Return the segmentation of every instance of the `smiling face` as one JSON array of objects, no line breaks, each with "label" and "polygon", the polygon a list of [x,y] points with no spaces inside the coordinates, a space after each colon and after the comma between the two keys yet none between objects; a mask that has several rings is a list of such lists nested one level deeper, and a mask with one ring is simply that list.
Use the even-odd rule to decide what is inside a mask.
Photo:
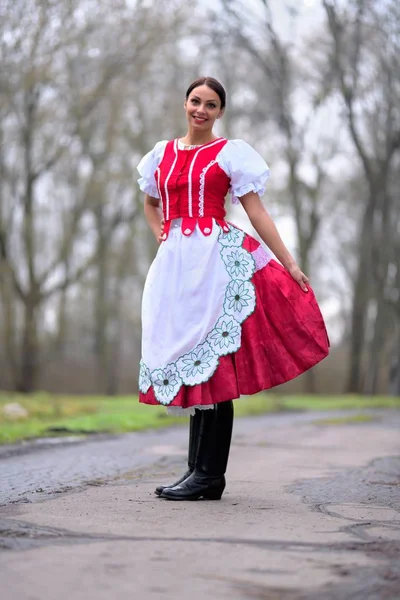
[{"label": "smiling face", "polygon": [[216,92],[206,85],[200,85],[192,90],[184,104],[189,127],[199,131],[203,131],[212,130],[215,120],[223,114],[223,110],[221,107],[221,100]]}]

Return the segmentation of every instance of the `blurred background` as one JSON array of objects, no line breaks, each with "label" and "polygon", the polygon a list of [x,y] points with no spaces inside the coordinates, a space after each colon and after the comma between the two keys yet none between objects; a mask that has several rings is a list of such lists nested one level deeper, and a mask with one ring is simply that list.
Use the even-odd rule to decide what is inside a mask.
[{"label": "blurred background", "polygon": [[[400,3],[396,0],[281,1],[253,0],[2,0],[0,7],[0,389],[23,392],[42,391],[87,394],[136,394],[140,344],[140,302],[145,276],[158,247],[143,218],[143,199],[137,185],[136,165],[156,141],[185,135],[184,96],[190,81],[203,74],[218,77],[227,89],[229,105],[216,133],[231,138],[241,137],[255,147],[269,163],[272,173],[264,203],[303,270],[310,276],[330,332],[332,354],[317,368],[285,386],[286,392],[331,394],[350,393],[400,395]],[[229,218],[250,232],[242,207],[229,208]]]}]

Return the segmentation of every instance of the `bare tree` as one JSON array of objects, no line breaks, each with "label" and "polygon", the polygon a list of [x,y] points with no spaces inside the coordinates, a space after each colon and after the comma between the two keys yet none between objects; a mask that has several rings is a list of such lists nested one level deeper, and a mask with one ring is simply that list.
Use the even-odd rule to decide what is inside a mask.
[{"label": "bare tree", "polygon": [[[246,115],[261,134],[265,136],[266,124],[273,124],[279,140],[274,143],[275,153],[279,147],[279,158],[284,165],[287,174],[280,195],[284,198],[283,207],[288,201],[296,230],[299,261],[302,269],[309,274],[311,270],[311,259],[319,234],[323,211],[324,189],[328,180],[327,167],[337,151],[337,143],[332,135],[321,131],[320,122],[330,90],[328,79],[322,75],[317,79],[314,74],[316,64],[306,68],[302,57],[300,41],[295,44],[293,40],[285,41],[274,26],[273,17],[267,0],[259,0],[254,14],[238,0],[222,0],[225,18],[222,24],[218,21],[216,25],[219,39],[225,34],[224,42],[233,44],[246,52],[248,60],[244,86],[250,86],[249,96],[256,94],[256,98]],[[312,372],[307,375],[308,390],[314,391],[315,387]],[[302,115],[298,109],[299,103],[306,108]]]},{"label": "bare tree", "polygon": [[[145,82],[148,76],[146,69],[167,40],[175,44],[173,25],[182,23],[190,8],[190,3],[176,2],[172,14],[166,13],[164,1],[152,6],[138,0],[135,4],[117,0],[111,7],[107,1],[93,2],[30,0],[29,4],[6,2],[6,16],[0,34],[3,67],[1,75],[1,115],[0,134],[3,141],[0,165],[3,177],[0,192],[0,263],[3,328],[8,363],[12,370],[16,389],[27,392],[34,388],[41,365],[61,351],[68,322],[67,300],[69,291],[96,272],[95,301],[95,347],[100,365],[108,367],[107,332],[110,328],[108,315],[112,296],[107,282],[112,279],[110,254],[121,241],[121,231],[139,215],[137,192],[132,180],[132,160],[142,152],[139,146],[133,150],[127,132],[129,120],[137,116],[135,100],[138,82]],[[46,350],[41,343],[46,335],[44,325],[50,306],[57,307],[57,327]],[[136,141],[141,138],[140,123],[136,122],[136,129],[132,127]],[[126,101],[126,87],[133,96]]]},{"label": "bare tree", "polygon": [[[368,187],[368,193],[360,226],[358,254],[358,266],[355,280],[351,330],[349,391],[360,391],[362,359],[367,337],[368,312],[373,305],[375,317],[373,322],[365,391],[372,393],[376,390],[382,347],[385,341],[388,324],[385,296],[385,283],[389,276],[394,236],[399,235],[392,226],[394,206],[398,201],[398,196],[391,191],[390,184],[397,154],[400,148],[400,121],[398,109],[400,97],[398,81],[399,65],[399,30],[400,16],[398,4],[390,1],[382,3],[366,0],[351,1],[343,8],[339,8],[336,2],[323,0],[332,41],[331,58],[337,82],[337,86],[342,98],[349,133],[360,160]],[[375,277],[379,273],[377,286]]]}]

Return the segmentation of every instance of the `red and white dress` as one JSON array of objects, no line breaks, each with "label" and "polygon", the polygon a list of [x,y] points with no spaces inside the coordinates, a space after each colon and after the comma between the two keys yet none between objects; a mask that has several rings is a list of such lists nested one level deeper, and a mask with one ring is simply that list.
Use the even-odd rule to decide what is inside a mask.
[{"label": "red and white dress", "polygon": [[253,191],[262,196],[269,173],[268,166],[257,152],[244,141],[220,138],[187,151],[177,140],[159,142],[138,164],[140,189],[146,193],[160,199],[165,220],[164,239],[150,268],[145,284],[142,303],[142,355],[139,378],[140,401],[149,404],[161,404],[191,413],[194,408],[210,408],[216,403],[259,392],[290,380],[313,366],[327,356],[329,343],[323,319],[312,290],[305,294],[290,275],[259,242],[225,219],[225,198],[229,190],[234,199]]}]

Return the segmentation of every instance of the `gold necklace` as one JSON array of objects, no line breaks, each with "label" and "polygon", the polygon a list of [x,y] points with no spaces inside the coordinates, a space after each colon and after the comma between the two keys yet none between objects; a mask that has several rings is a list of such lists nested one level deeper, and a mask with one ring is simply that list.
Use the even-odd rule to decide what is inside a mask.
[{"label": "gold necklace", "polygon": [[186,144],[181,141],[180,142],[184,147],[185,148],[191,149],[196,148],[202,145],[204,144],[199,144],[195,145],[191,144]]},{"label": "gold necklace", "polygon": [[189,149],[193,149],[207,144],[214,140],[210,140],[210,142],[208,142],[201,144],[196,144],[198,145],[192,144],[185,144],[180,138],[179,141],[184,147],[185,148]]}]

